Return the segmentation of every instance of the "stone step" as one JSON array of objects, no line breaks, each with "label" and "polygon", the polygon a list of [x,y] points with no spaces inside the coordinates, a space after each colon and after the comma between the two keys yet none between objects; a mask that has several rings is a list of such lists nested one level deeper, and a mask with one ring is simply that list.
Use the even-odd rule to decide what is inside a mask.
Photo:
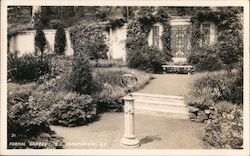
[{"label": "stone step", "polygon": [[185,103],[183,102],[185,101],[173,101],[165,100],[167,101],[161,100],[149,100],[145,98],[146,99],[140,98],[135,98],[135,102],[138,103],[144,103],[148,105],[153,105],[151,104],[160,105],[165,105],[175,107],[186,107]]},{"label": "stone step", "polygon": [[182,113],[178,111],[177,112],[171,111],[162,110],[147,108],[135,108],[135,113],[137,114],[152,115],[152,116],[165,117],[177,119],[189,119],[189,114],[188,112]]},{"label": "stone step", "polygon": [[151,115],[156,116],[163,116],[172,118],[183,119],[189,119],[189,113],[188,109],[185,104],[184,101],[183,97],[177,96],[160,95],[156,94],[135,93],[134,93],[133,94],[133,95],[135,99],[135,109],[136,113],[141,114]]},{"label": "stone step", "polygon": [[133,93],[134,98],[140,100],[138,99],[143,100],[156,101],[160,101],[174,103],[178,104],[185,105],[184,102],[184,101],[183,97],[179,96],[169,96],[165,95],[153,94],[137,93]]},{"label": "stone step", "polygon": [[178,105],[170,103],[165,103],[157,101],[153,101],[141,100],[135,100],[135,108],[137,107],[144,108],[142,107],[151,108],[162,110],[177,110],[181,111],[188,112],[188,108],[184,105]]}]

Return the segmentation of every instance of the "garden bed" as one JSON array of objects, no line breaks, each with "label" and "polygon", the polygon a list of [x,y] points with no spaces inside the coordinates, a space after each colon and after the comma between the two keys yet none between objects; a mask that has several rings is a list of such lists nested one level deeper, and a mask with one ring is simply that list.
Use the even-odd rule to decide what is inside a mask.
[{"label": "garden bed", "polygon": [[203,131],[203,136],[204,144],[206,148],[241,149],[243,148],[243,75],[242,70],[236,70],[229,73],[225,71],[216,72],[199,74],[197,75],[197,79],[194,80],[191,86],[192,87],[187,95],[186,94],[185,101],[188,106],[189,104],[190,118],[192,121],[203,122],[207,123]]},{"label": "garden bed", "polygon": [[[85,95],[75,92],[71,87],[71,83],[69,80],[72,69],[72,59],[74,62],[74,59],[70,57],[51,55],[48,60],[48,69],[46,73],[35,79],[30,80],[10,82],[8,84],[8,142],[10,143],[14,141],[22,141],[26,144],[21,148],[62,148],[63,144],[63,141],[61,137],[56,136],[50,128],[50,124],[62,125],[72,127],[86,124],[95,120],[99,112],[112,111],[121,111],[123,107],[123,97],[127,89],[121,83],[122,74],[130,73],[136,76],[138,80],[137,85],[132,89],[135,90],[139,89],[148,83],[151,77],[151,75],[141,71],[127,68],[123,63],[119,63],[115,61],[103,60],[99,61],[98,65],[93,64],[89,66],[91,69],[91,76],[92,80],[90,81],[91,91]],[[30,146],[30,141],[40,141],[48,143],[43,146]],[[33,60],[29,59],[25,67],[36,65],[28,62]],[[10,144],[9,148],[18,148]]]}]

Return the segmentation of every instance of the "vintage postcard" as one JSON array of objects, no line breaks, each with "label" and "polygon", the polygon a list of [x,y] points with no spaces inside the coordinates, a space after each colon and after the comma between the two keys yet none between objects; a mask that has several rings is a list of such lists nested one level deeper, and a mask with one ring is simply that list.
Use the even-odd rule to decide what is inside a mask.
[{"label": "vintage postcard", "polygon": [[1,155],[249,155],[249,1],[203,0],[135,0],[129,1],[99,0],[89,1],[85,0],[39,1],[26,0],[22,1],[14,0],[1,0],[1,142]]}]

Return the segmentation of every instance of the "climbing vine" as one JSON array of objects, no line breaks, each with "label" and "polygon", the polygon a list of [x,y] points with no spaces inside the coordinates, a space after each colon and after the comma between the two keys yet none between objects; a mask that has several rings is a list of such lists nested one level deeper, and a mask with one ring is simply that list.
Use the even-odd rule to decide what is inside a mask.
[{"label": "climbing vine", "polygon": [[[129,67],[143,70],[148,71],[156,71],[160,69],[161,64],[167,61],[170,61],[172,57],[171,52],[171,46],[170,42],[171,32],[168,14],[163,9],[159,9],[155,10],[154,8],[146,7],[142,7],[137,14],[134,19],[129,21],[128,26],[126,45],[127,51],[127,62]],[[155,47],[149,46],[148,42],[148,38],[150,31],[155,23],[161,23],[163,26],[163,33],[161,37],[163,48],[162,50],[158,49]]]},{"label": "climbing vine", "polygon": [[76,55],[80,53],[86,53],[90,58],[95,60],[107,58],[108,47],[107,42],[106,44],[107,39],[104,33],[105,31],[105,27],[100,23],[96,22],[88,23],[84,21],[80,22],[76,25],[69,28],[70,36],[75,54]]},{"label": "climbing vine", "polygon": [[[242,29],[242,25],[240,21],[238,12],[234,10],[227,9],[227,10],[223,9],[218,11],[212,12],[199,12],[191,18],[192,28],[191,42],[192,50],[188,57],[188,62],[196,66],[200,70],[216,70],[224,68],[229,71],[240,61],[243,55]],[[217,30],[217,44],[213,45],[207,45],[205,46],[201,44],[201,40],[203,35],[200,29],[202,22],[212,22],[216,24]],[[209,63],[213,69],[209,69]]]}]

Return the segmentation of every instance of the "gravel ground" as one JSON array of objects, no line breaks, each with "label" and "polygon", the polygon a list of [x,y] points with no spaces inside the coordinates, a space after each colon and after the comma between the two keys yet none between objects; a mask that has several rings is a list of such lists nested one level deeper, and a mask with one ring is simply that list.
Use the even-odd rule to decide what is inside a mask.
[{"label": "gravel ground", "polygon": [[[137,114],[139,115],[135,115],[135,127],[136,135],[140,141],[142,145],[138,149],[202,149],[201,130],[204,125],[202,124],[192,122],[189,120],[185,120],[173,119],[162,117],[156,117]],[[63,148],[72,149],[123,149],[124,147],[120,145],[120,139],[122,138],[124,131],[124,113],[105,113],[100,115],[98,120],[87,125],[82,126],[78,127],[73,127],[51,126],[52,130],[54,130],[58,136],[62,136],[66,144]]]}]

